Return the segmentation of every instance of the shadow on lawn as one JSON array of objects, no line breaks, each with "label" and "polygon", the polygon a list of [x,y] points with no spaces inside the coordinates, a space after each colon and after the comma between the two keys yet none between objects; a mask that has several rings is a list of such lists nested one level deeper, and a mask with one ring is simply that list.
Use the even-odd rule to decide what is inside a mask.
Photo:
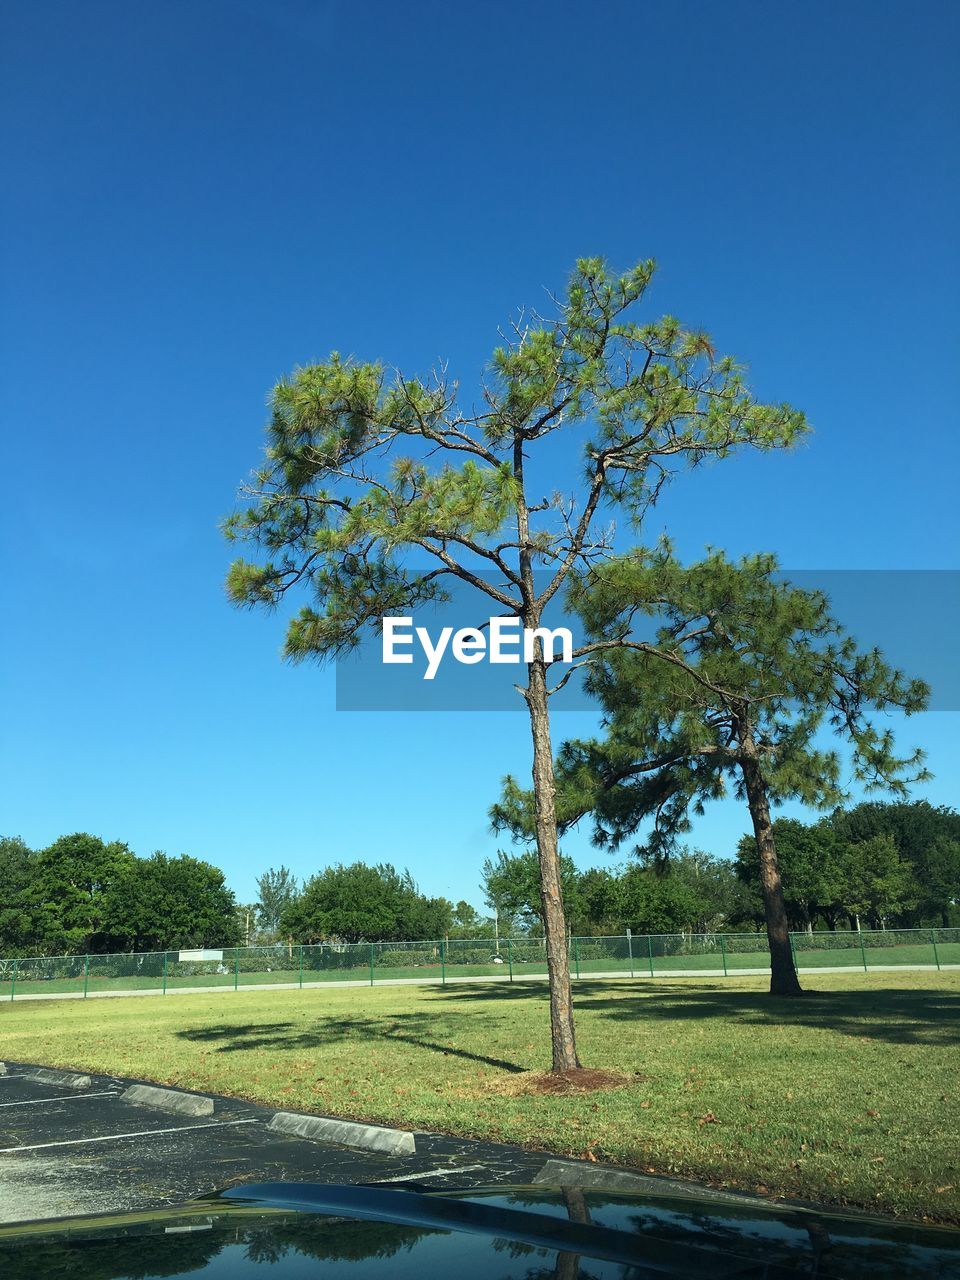
[{"label": "shadow on lawn", "polygon": [[[615,1023],[688,1022],[721,1019],[747,1027],[809,1027],[831,1030],[841,1035],[907,1045],[951,1046],[960,1043],[960,993],[892,988],[837,991],[809,991],[800,999],[775,998],[762,991],[731,990],[718,981],[689,988],[666,982],[647,981],[618,983],[579,981],[574,988],[575,1009]],[[218,1053],[268,1049],[307,1050],[338,1045],[352,1039],[404,1043],[436,1054],[464,1059],[516,1074],[527,1068],[515,1062],[467,1050],[435,1038],[440,1030],[456,1039],[458,1024],[469,1032],[476,1030],[478,1004],[495,1016],[497,1006],[507,1008],[519,1001],[548,1002],[547,988],[517,986],[425,987],[420,994],[434,1006],[431,1012],[397,1013],[388,1018],[321,1018],[306,1026],[295,1022],[235,1023],[177,1031],[179,1039],[215,1045]]]},{"label": "shadow on lawn", "polygon": [[306,1050],[342,1044],[347,1040],[355,1039],[405,1043],[443,1055],[456,1057],[491,1066],[510,1073],[518,1073],[527,1069],[514,1062],[468,1051],[425,1037],[428,1031],[436,1032],[437,1018],[428,1014],[395,1014],[390,1020],[362,1018],[319,1021],[307,1029],[292,1023],[251,1024],[227,1023],[219,1026],[181,1030],[176,1033],[179,1038],[200,1043],[219,1043],[215,1052],[224,1053],[267,1049]]},{"label": "shadow on lawn", "polygon": [[[897,1044],[926,1044],[934,1046],[960,1045],[960,993],[892,988],[838,991],[807,991],[800,999],[776,998],[763,991],[731,990],[719,982],[691,988],[655,981],[611,983],[579,981],[574,986],[574,1010],[589,1010],[602,1018],[617,1022],[696,1021],[720,1018],[751,1026],[806,1026],[832,1030],[843,1035],[881,1040]],[[450,988],[428,988],[429,997],[439,1002],[510,1002],[536,994],[546,998],[546,990],[535,993],[513,987],[505,989],[475,988],[468,993]]]}]

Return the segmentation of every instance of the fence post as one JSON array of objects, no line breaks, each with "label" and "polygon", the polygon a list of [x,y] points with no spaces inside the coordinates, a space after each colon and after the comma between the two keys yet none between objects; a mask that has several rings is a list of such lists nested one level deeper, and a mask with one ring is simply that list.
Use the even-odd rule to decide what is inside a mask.
[{"label": "fence post", "polygon": [[795,971],[797,971],[797,963],[795,943],[792,930],[788,935],[793,963]]},{"label": "fence post", "polygon": [[370,982],[371,988],[374,984],[374,968],[375,944],[371,943],[370,946],[369,958],[370,972]]},{"label": "fence post", "polygon": [[162,979],[162,994],[165,994],[167,989],[167,952],[164,951],[163,956]]},{"label": "fence post", "polygon": [[650,977],[654,977],[654,967],[652,943],[652,936],[648,934],[647,937],[649,965]]},{"label": "fence post", "polygon": [[86,955],[84,959],[83,992],[84,998],[87,998],[88,988],[88,977],[90,956]]},{"label": "fence post", "polygon": [[512,983],[514,979],[513,970],[512,947],[512,938],[507,939],[508,954],[509,980]]},{"label": "fence post", "polygon": [[720,936],[722,959],[724,976],[728,976],[727,956],[724,936],[721,932]]},{"label": "fence post", "polygon": [[445,971],[446,949],[446,940],[442,938],[440,947],[441,953],[441,977],[442,985],[445,985]]},{"label": "fence post", "polygon": [[632,949],[632,932],[628,927],[626,931],[626,936],[628,951],[628,958],[630,974],[631,978],[634,978],[633,950]]},{"label": "fence post", "polygon": [[15,992],[18,970],[18,958],[14,958],[13,962],[13,966],[11,986],[11,1001],[13,1001],[15,996]]},{"label": "fence post", "polygon": [[863,938],[863,930],[858,931],[858,932],[862,961],[864,972],[868,972],[868,969]]},{"label": "fence post", "polygon": [[576,979],[580,978],[579,943],[579,938],[573,938],[574,946],[575,967]]},{"label": "fence post", "polygon": [[239,949],[235,949],[234,983],[234,990],[237,991],[239,984]]},{"label": "fence post", "polygon": [[299,986],[301,990],[303,986],[303,944],[298,944],[298,958],[299,980]]},{"label": "fence post", "polygon": [[938,953],[936,937],[936,929],[931,929],[931,938],[937,970],[939,971],[941,967]]}]

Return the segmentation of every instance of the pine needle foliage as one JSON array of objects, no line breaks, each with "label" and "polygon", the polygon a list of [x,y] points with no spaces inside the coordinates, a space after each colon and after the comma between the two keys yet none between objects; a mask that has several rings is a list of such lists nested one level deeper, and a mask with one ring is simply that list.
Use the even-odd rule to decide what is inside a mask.
[{"label": "pine needle foliage", "polygon": [[[297,368],[272,390],[265,459],[241,490],[241,506],[223,523],[226,537],[254,552],[231,565],[226,584],[229,597],[238,606],[276,606],[291,591],[308,599],[288,628],[284,653],[291,659],[335,657],[353,647],[366,627],[378,628],[382,617],[442,596],[450,578],[471,581],[505,608],[536,608],[536,593],[523,571],[523,558],[555,575],[543,593],[552,597],[572,568],[604,550],[606,534],[592,528],[598,506],[613,505],[638,522],[675,468],[725,456],[740,446],[767,449],[792,444],[808,429],[803,415],[786,404],[761,404],[750,395],[741,365],[716,353],[709,337],[669,317],[646,323],[633,316],[654,276],[652,260],[617,275],[599,258],[580,259],[552,318],[523,317],[510,329],[510,341],[494,351],[478,407],[461,407],[459,388],[442,369],[422,378],[333,353],[327,362]],[[537,443],[559,430],[577,437],[583,469],[570,480],[573,493],[528,503],[522,467]],[[499,587],[477,576],[491,570]]]},{"label": "pine needle foliage", "polygon": [[[892,729],[881,721],[891,709],[912,715],[927,706],[929,686],[891,667],[877,648],[861,649],[837,620],[824,593],[796,587],[781,576],[775,556],[757,553],[734,563],[718,550],[691,566],[681,565],[667,541],[654,550],[611,559],[574,583],[569,598],[598,648],[585,684],[603,710],[603,737],[563,743],[556,762],[558,820],[562,829],[591,814],[596,845],[613,850],[652,822],[636,851],[663,860],[708,801],[731,793],[745,799],[741,770],[744,733],[755,741],[762,779],[773,804],[793,799],[821,810],[833,808],[847,799],[849,782],[903,797],[913,782],[927,778],[921,749],[898,754]],[[509,776],[492,814],[496,827],[528,836],[532,828],[531,795]],[[656,629],[650,639],[638,639],[652,618]]]}]

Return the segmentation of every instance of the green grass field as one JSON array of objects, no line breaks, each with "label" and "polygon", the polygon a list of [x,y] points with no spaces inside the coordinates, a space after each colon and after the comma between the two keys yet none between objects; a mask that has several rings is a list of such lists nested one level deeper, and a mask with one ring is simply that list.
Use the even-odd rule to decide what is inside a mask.
[{"label": "green grass field", "polygon": [[241,1096],[278,1106],[515,1142],[562,1154],[596,1158],[729,1186],[960,1222],[960,1105],[958,1099],[960,973],[849,973],[807,979],[814,992],[798,1002],[772,1000],[758,978],[652,980],[577,984],[579,1047],[584,1063],[639,1074],[627,1088],[581,1095],[515,1095],[522,1074],[548,1065],[547,990],[538,986],[330,988],[137,1000],[0,1004],[0,1055],[12,1060],[104,1071]]}]

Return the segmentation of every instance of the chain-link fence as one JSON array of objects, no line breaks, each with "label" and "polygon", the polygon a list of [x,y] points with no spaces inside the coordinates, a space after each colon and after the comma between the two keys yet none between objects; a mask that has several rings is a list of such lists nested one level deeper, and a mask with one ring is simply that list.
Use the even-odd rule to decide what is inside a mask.
[{"label": "chain-link fence", "polygon": [[[335,983],[374,985],[384,983],[506,982],[547,977],[545,940],[529,937],[500,940],[448,940],[417,942],[286,944],[233,948],[0,959],[0,998],[156,993],[212,988],[238,989],[259,986],[311,987]],[[765,934],[715,933],[570,938],[568,946],[571,971],[575,978],[729,975],[770,970]],[[790,936],[800,971],[835,968],[942,967],[960,966],[960,928],[795,933]]]}]

